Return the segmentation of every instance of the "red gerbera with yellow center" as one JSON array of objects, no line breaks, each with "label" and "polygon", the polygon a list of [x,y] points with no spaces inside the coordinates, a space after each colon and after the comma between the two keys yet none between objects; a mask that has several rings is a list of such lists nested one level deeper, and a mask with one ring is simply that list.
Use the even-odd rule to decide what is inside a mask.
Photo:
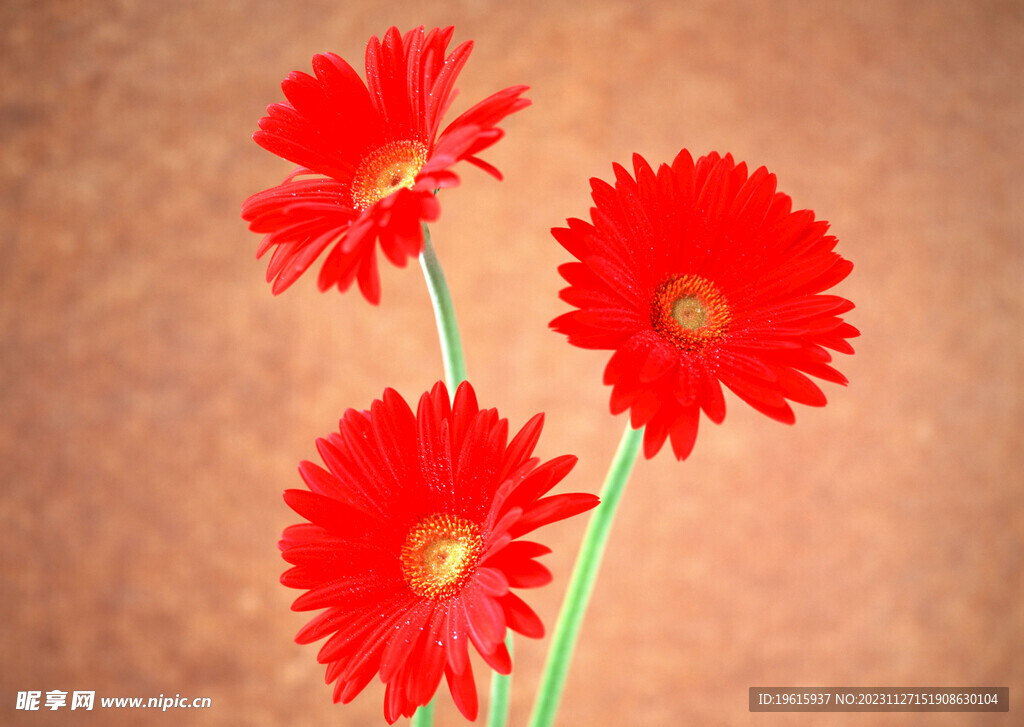
[{"label": "red gerbera with yellow center", "polygon": [[832,367],[829,350],[854,353],[847,340],[860,334],[839,316],[855,306],[843,297],[820,294],[849,275],[853,265],[833,251],[837,241],[810,210],[792,211],[790,197],[776,191],[776,178],[763,167],[748,175],[746,164],[713,153],[695,162],[685,149],[669,164],[655,171],[640,155],[633,156],[635,178],[620,165],[614,165],[615,186],[592,178],[592,224],[571,218],[567,227],[552,230],[555,238],[580,261],[563,265],[559,270],[569,285],[559,295],[578,309],[558,317],[550,324],[580,348],[615,350],[605,369],[604,383],[612,385],[611,410],[616,414],[630,408],[633,428],[645,427],[644,454],[651,458],[669,437],[676,457],[683,460],[693,449],[701,410],[717,424],[725,418],[725,404],[721,383],[757,410],[781,422],[796,421],[788,400],[815,406],[826,404],[824,393],[805,374],[846,385],[847,379]]},{"label": "red gerbera with yellow center", "polygon": [[445,56],[454,29],[413,30],[403,35],[393,26],[380,42],[375,35],[366,46],[366,86],[350,65],[333,53],[313,56],[314,76],[294,71],[281,83],[287,102],[270,105],[253,138],[262,147],[300,166],[278,186],[253,195],[243,204],[242,214],[254,232],[265,233],[257,257],[275,247],[266,275],[275,295],[286,289],[329,247],[318,281],[321,291],[335,285],[345,291],[355,279],[369,302],[379,303],[380,287],[376,258],[377,240],[385,256],[398,267],[423,249],[422,222],[436,220],[440,210],[434,191],[459,184],[450,167],[463,159],[501,178],[499,171],[476,156],[496,142],[503,133],[496,125],[505,117],[531,103],[520,97],[527,86],[514,86],[494,94],[467,110],[439,133],[442,118],[453,98],[453,85],[473,46],[467,41]]},{"label": "red gerbera with yellow center", "polygon": [[509,674],[512,662],[504,642],[507,628],[537,639],[544,634],[539,617],[511,589],[545,586],[552,574],[534,558],[551,551],[541,544],[518,539],[543,525],[576,515],[595,506],[599,500],[592,494],[545,495],[574,467],[576,457],[562,456],[541,464],[532,454],[542,429],[543,415],[536,415],[508,442],[508,424],[494,409],[480,410],[472,386],[461,383],[452,402],[442,382],[421,397],[415,415],[400,394],[389,388],[368,412],[347,411],[337,433],[316,442],[327,469],[303,461],[299,471],[310,490],[286,490],[287,505],[310,522],[286,528],[280,544],[284,559],[295,566],[282,575],[284,585],[309,590],[294,602],[293,610],[327,609],[300,631],[295,640],[307,644],[329,636],[317,659],[327,665],[326,682],[335,682],[334,701],[350,702],[378,672],[386,686],[384,714],[389,723],[431,701],[443,675],[458,709],[470,720],[477,716],[477,695],[467,649],[470,642],[496,672]]}]

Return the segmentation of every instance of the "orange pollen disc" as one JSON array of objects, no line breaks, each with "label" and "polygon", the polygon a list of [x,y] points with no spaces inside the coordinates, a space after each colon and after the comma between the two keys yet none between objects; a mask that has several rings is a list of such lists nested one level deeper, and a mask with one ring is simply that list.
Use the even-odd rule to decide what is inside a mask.
[{"label": "orange pollen disc", "polygon": [[410,530],[403,545],[400,557],[404,578],[412,590],[419,596],[441,600],[448,599],[458,594],[467,578],[472,574],[483,551],[484,542],[477,525],[469,520],[446,514],[434,514],[421,521]]},{"label": "orange pollen disc", "polygon": [[353,204],[356,209],[362,210],[402,188],[414,187],[416,176],[427,160],[428,149],[421,143],[414,140],[400,140],[390,142],[368,154],[360,163],[352,182],[351,191]]},{"label": "orange pollen disc", "polygon": [[728,303],[712,282],[696,275],[681,275],[668,278],[655,291],[651,305],[651,321],[655,330],[679,348],[688,351],[699,351],[726,333],[731,318]]}]

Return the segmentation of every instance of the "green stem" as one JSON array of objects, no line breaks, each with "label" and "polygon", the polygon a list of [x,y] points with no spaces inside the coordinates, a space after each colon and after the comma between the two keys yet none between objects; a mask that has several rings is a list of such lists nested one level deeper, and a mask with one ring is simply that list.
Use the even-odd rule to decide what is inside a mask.
[{"label": "green stem", "polygon": [[[461,341],[450,293],[427,226],[423,223],[424,246],[419,258],[433,306],[442,354],[445,380],[452,397],[458,385],[467,378]],[[507,721],[510,678],[494,673],[492,677],[490,702],[487,727],[504,727]],[[412,721],[412,727],[433,727],[433,703],[417,710]],[[510,652],[512,648],[512,638],[509,632],[506,642]]]},{"label": "green stem", "polygon": [[449,390],[449,394],[453,396],[459,383],[466,379],[466,373],[461,341],[451,298],[444,274],[431,241],[431,236],[427,225],[423,223],[424,246],[419,258],[433,305],[442,353],[445,380]]},{"label": "green stem", "polygon": [[[495,672],[491,676],[490,698],[487,722],[487,727],[505,727],[508,719],[510,683],[512,675],[501,675]],[[509,632],[506,639],[506,644],[511,657],[513,648],[511,632]]]},{"label": "green stem", "polygon": [[550,727],[556,715],[581,624],[591,595],[610,530],[621,496],[637,457],[643,438],[643,429],[635,430],[628,423],[606,477],[601,493],[601,502],[591,516],[557,622],[529,727]]},{"label": "green stem", "polygon": [[431,702],[426,705],[418,708],[415,712],[411,720],[410,727],[429,727],[433,724],[434,712],[434,703]]}]

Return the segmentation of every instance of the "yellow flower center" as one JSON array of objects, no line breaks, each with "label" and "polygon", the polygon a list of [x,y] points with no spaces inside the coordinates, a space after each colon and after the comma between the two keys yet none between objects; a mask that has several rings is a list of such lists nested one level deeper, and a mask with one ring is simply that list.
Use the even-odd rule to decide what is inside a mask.
[{"label": "yellow flower center", "polygon": [[655,330],[681,350],[698,351],[719,338],[727,332],[731,316],[727,302],[714,284],[702,277],[695,275],[682,275],[669,277],[655,290],[651,305],[651,321]]},{"label": "yellow flower center", "polygon": [[412,590],[419,596],[443,600],[456,596],[465,581],[473,572],[482,553],[484,544],[477,525],[469,520],[446,514],[434,514],[421,521],[410,530],[403,545],[400,557],[404,578]]},{"label": "yellow flower center", "polygon": [[422,143],[414,140],[401,140],[390,142],[368,154],[360,163],[353,180],[351,190],[353,204],[356,209],[362,210],[402,188],[410,188],[414,186],[417,174],[426,162],[428,150]]}]

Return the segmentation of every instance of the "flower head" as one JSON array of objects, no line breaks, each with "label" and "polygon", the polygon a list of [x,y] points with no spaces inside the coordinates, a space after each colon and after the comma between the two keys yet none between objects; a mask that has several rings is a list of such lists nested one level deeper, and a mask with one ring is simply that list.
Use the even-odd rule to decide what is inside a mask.
[{"label": "flower head", "polygon": [[412,30],[403,35],[393,26],[381,41],[372,36],[366,48],[366,85],[348,63],[333,53],[313,56],[314,76],[294,71],[281,83],[287,102],[270,105],[253,138],[262,147],[300,166],[279,185],[252,196],[243,203],[242,214],[254,232],[265,233],[257,257],[275,247],[266,275],[276,295],[286,289],[329,247],[318,281],[321,291],[333,286],[345,291],[356,279],[363,294],[372,304],[380,301],[380,287],[376,258],[377,241],[388,260],[400,267],[420,252],[423,242],[421,222],[437,220],[440,210],[434,191],[459,184],[450,167],[464,159],[501,179],[499,171],[476,156],[503,136],[497,125],[506,116],[529,105],[521,96],[527,86],[510,87],[485,98],[441,130],[441,121],[454,96],[453,85],[473,46],[467,41],[445,56],[454,28]]},{"label": "flower head", "polygon": [[294,566],[282,575],[284,585],[308,590],[292,604],[295,611],[326,609],[301,630],[295,640],[307,644],[329,636],[317,659],[327,665],[326,680],[334,683],[334,701],[350,702],[377,673],[386,685],[384,712],[389,723],[431,701],[443,675],[458,709],[470,720],[477,714],[477,696],[468,650],[470,642],[496,672],[508,674],[512,663],[504,643],[507,627],[532,638],[544,635],[538,615],[510,589],[543,586],[551,580],[550,572],[534,558],[551,551],[539,543],[518,539],[543,525],[576,515],[598,504],[593,494],[544,495],[570,471],[577,459],[566,455],[541,464],[531,455],[541,432],[543,415],[536,415],[508,442],[508,424],[494,409],[480,410],[472,386],[463,382],[451,403],[445,386],[440,383],[421,397],[416,414],[396,391],[389,389],[365,412],[349,410],[340,422],[339,432],[316,442],[326,468],[304,461],[299,470],[309,490],[287,490],[284,499],[293,510],[310,522],[286,528],[280,544],[285,560]]},{"label": "flower head", "polygon": [[795,422],[788,400],[815,406],[825,405],[825,396],[806,374],[845,385],[846,378],[830,366],[829,350],[854,353],[847,340],[860,334],[839,316],[854,307],[847,299],[821,293],[847,277],[853,265],[833,251],[837,241],[810,210],[792,211],[790,197],[776,191],[776,178],[763,167],[748,175],[746,165],[714,153],[695,161],[684,149],[655,172],[641,156],[633,155],[634,175],[616,163],[614,185],[592,178],[592,224],[574,218],[551,232],[578,261],[559,268],[569,286],[560,291],[562,299],[578,308],[555,319],[550,325],[578,347],[613,350],[603,378],[611,387],[611,411],[616,414],[630,409],[633,428],[645,427],[644,454],[651,458],[669,437],[676,457],[683,460],[693,449],[701,410],[717,424],[726,416],[722,384],[757,410],[780,422]]}]

